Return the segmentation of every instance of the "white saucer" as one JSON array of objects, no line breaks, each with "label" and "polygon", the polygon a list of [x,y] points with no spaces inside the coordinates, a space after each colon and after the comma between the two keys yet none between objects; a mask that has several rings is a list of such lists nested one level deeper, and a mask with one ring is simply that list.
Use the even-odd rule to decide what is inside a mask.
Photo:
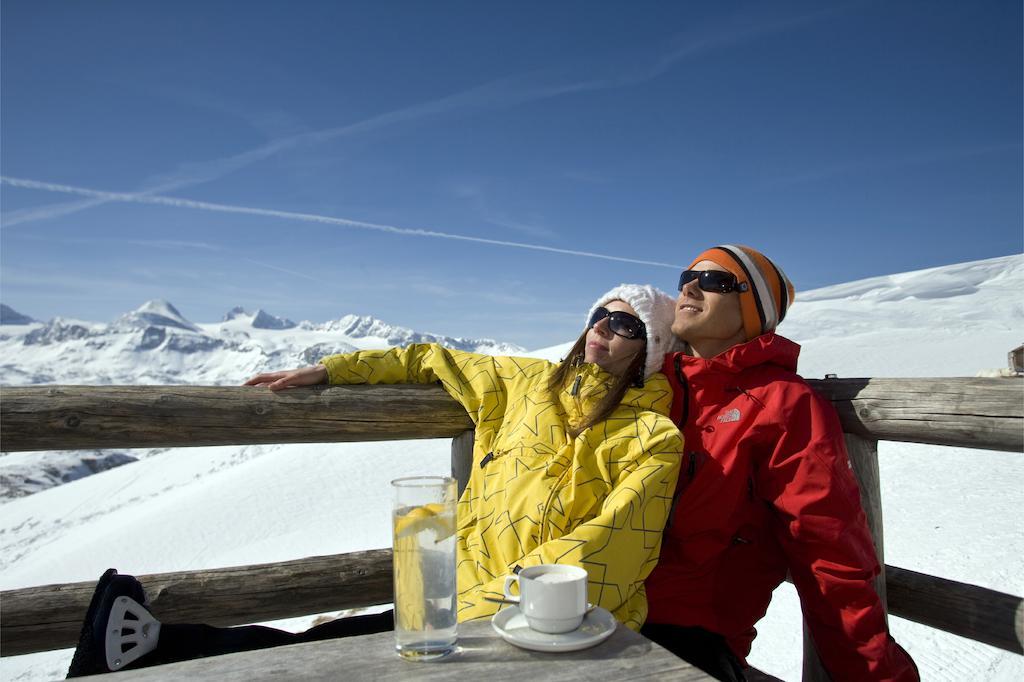
[{"label": "white saucer", "polygon": [[509,606],[492,616],[492,626],[498,635],[511,644],[525,649],[548,652],[564,652],[575,651],[591,647],[607,639],[616,630],[617,622],[610,612],[600,607],[596,607],[587,614],[579,628],[570,632],[559,634],[542,633],[531,629],[517,606]]}]

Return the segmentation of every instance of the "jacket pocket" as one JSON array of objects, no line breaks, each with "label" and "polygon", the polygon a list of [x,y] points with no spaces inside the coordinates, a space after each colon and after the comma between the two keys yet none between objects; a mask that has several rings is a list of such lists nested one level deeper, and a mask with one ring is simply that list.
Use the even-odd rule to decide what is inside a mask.
[{"label": "jacket pocket", "polygon": [[478,465],[482,476],[484,501],[499,500],[495,503],[501,510],[510,512],[514,509],[525,509],[527,502],[537,503],[545,501],[548,495],[551,476],[547,473],[553,459],[545,455],[539,455],[529,452],[496,450],[483,457]]},{"label": "jacket pocket", "polygon": [[475,467],[474,475],[479,475],[481,483],[479,492],[484,502],[502,494],[505,488],[504,483],[506,476],[504,464],[509,457],[507,453],[495,448],[482,457]]}]

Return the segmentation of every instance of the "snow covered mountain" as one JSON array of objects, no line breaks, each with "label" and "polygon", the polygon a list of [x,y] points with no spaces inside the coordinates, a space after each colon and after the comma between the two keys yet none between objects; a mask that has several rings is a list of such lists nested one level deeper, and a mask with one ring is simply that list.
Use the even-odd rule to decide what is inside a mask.
[{"label": "snow covered mountain", "polygon": [[[108,566],[136,574],[259,563],[390,546],[388,481],[399,476],[446,473],[450,464],[448,440],[370,443],[272,445],[69,453],[79,460],[52,465],[58,481],[66,473],[77,480],[46,488],[48,453],[13,453],[0,457],[0,478],[13,470],[40,483],[31,493],[0,505],[0,589],[94,579]],[[1016,255],[848,283],[801,293],[779,331],[802,344],[801,366],[804,376],[969,376],[1006,365],[1006,352],[1024,340],[1024,256]],[[170,306],[146,309],[180,324],[130,328],[68,320],[0,326],[0,383],[234,383],[256,371],[303,364],[330,352],[429,338],[367,318],[348,316],[319,326],[304,322],[286,330],[254,327],[257,314],[238,312],[219,323],[182,326]],[[882,442],[880,460],[886,563],[1019,595],[1024,593],[1024,539],[1019,520],[1024,517],[1024,459],[1007,453]],[[893,636],[915,657],[925,680],[1024,680],[1024,658],[892,617]],[[758,630],[750,663],[786,680],[800,679],[800,611],[791,586],[782,585]],[[41,680],[64,676],[70,651],[0,658],[0,679]],[[165,339],[152,348],[141,348],[146,329],[161,328]],[[522,351],[493,341],[479,341],[474,349],[498,353]],[[186,353],[181,345],[198,338],[221,345]],[[131,464],[102,470],[111,455],[137,459]],[[567,343],[530,354],[558,360]],[[306,628],[313,617],[289,621],[289,627]]]},{"label": "snow covered mountain", "polygon": [[[372,317],[349,315],[322,324],[296,323],[259,310],[251,314],[236,306],[217,324],[193,324],[168,302],[154,299],[108,324],[56,318],[42,324],[10,310],[12,322],[0,326],[0,385],[53,384],[159,384],[236,385],[255,373],[309,365],[328,355],[370,348],[380,348],[432,341],[463,350],[499,354],[523,354],[521,347],[488,339],[466,339],[421,333],[387,324]],[[56,452],[9,455],[0,460],[0,501],[24,496],[162,451],[148,450],[129,454],[125,452]]]},{"label": "snow covered mountain", "polygon": [[199,333],[200,329],[184,318],[178,310],[169,302],[162,300],[152,300],[145,303],[136,310],[122,316],[114,323],[113,327],[120,330],[147,329],[154,327],[175,328]]},{"label": "snow covered mountain", "polygon": [[381,348],[433,341],[460,350],[498,354],[522,354],[523,348],[489,339],[468,339],[421,333],[384,323],[372,317],[349,315],[320,324],[305,321],[298,324],[260,310],[251,314],[240,308],[231,309],[219,323],[196,324],[187,319],[169,301],[151,300],[109,324],[55,318],[47,322],[10,322],[0,326],[0,386],[48,383],[87,384],[177,384],[232,385],[259,371],[283,369],[313,363],[323,356],[358,349]]}]

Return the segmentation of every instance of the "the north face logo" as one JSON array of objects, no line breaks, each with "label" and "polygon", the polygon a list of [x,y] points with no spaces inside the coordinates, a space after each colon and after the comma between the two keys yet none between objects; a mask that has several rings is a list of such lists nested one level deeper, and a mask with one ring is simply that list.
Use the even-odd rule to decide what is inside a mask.
[{"label": "the north face logo", "polygon": [[741,413],[738,409],[734,408],[722,414],[717,417],[717,421],[721,423],[726,423],[735,422],[739,421],[741,417]]}]

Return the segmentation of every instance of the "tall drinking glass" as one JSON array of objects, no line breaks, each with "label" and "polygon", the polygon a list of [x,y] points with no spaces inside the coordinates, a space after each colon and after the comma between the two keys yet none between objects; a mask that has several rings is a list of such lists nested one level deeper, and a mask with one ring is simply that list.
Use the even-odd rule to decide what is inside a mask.
[{"label": "tall drinking glass", "polygon": [[394,596],[396,648],[403,658],[420,661],[434,659],[451,653],[455,648],[457,638],[455,565],[456,561],[456,541],[455,537],[457,490],[455,479],[447,477],[411,477],[392,480],[394,492],[393,519]]}]

